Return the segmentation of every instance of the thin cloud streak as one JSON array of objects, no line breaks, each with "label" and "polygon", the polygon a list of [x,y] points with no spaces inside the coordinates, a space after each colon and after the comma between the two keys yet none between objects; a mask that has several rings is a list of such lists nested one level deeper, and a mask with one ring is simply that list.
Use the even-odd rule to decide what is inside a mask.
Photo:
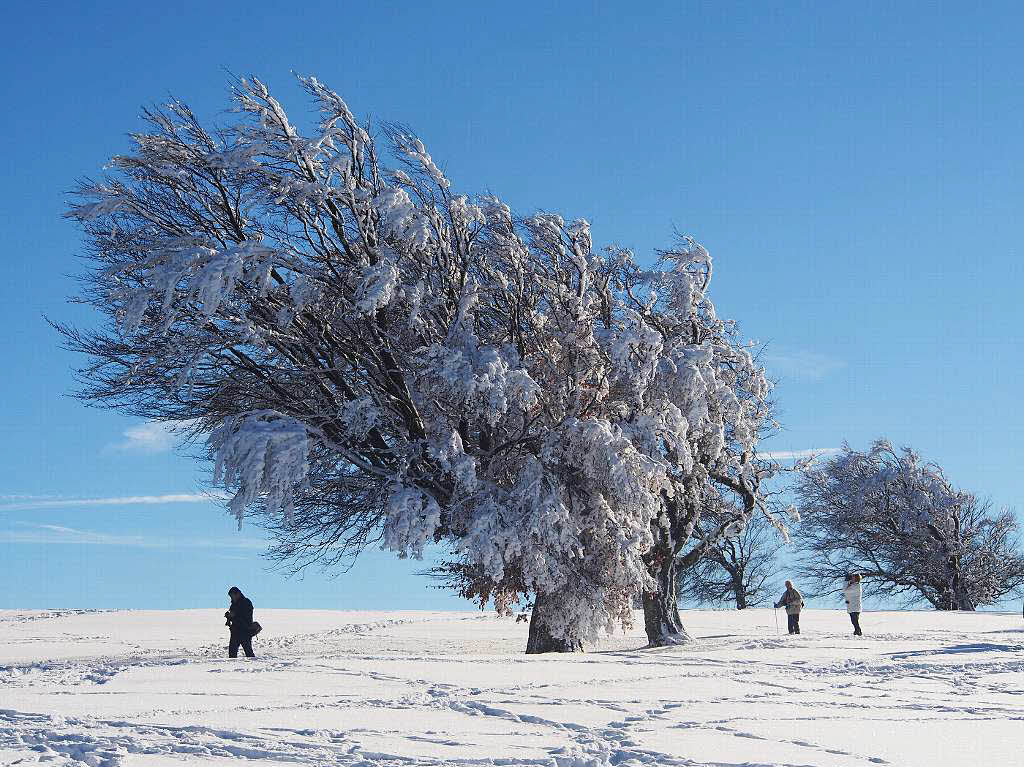
[{"label": "thin cloud streak", "polygon": [[188,420],[183,421],[148,421],[129,427],[123,431],[124,441],[107,446],[109,449],[128,452],[157,453],[170,451],[181,440],[183,433],[195,422]]},{"label": "thin cloud streak", "polygon": [[40,509],[110,506],[158,505],[182,503],[208,503],[226,500],[232,496],[222,492],[211,492],[209,493],[173,493],[169,494],[94,498],[69,498],[29,500],[0,504],[0,511],[16,511]]},{"label": "thin cloud streak", "polygon": [[256,539],[165,538],[136,535],[123,535],[84,530],[49,524],[30,525],[26,523],[19,523],[30,529],[0,532],[0,543],[47,545],[94,545],[160,549],[195,548],[260,550],[267,546],[267,542]]},{"label": "thin cloud streak", "polygon": [[806,351],[774,351],[761,354],[760,359],[765,365],[770,376],[776,373],[799,380],[812,381],[819,381],[832,373],[845,368],[847,363],[843,360],[814,352]]},{"label": "thin cloud streak", "polygon": [[836,448],[821,448],[800,450],[782,451],[771,451],[757,454],[771,460],[794,460],[831,455],[841,452],[841,448]]}]

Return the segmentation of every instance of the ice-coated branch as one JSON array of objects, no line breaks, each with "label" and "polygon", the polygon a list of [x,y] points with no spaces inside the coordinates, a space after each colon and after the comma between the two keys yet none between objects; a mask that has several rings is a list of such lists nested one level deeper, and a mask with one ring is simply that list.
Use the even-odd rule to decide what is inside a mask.
[{"label": "ice-coated branch", "polygon": [[260,499],[268,513],[291,517],[295,495],[300,492],[309,472],[309,441],[306,427],[295,419],[270,410],[253,412],[227,420],[210,434],[209,445],[215,458],[214,481],[235,492],[228,505],[241,525],[245,509]]}]

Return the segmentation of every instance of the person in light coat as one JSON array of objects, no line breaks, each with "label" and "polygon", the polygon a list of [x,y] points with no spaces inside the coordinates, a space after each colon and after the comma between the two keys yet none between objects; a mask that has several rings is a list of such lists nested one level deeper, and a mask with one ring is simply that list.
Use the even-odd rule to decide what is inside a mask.
[{"label": "person in light coat", "polygon": [[859,618],[861,612],[862,598],[861,574],[854,573],[847,576],[847,580],[843,590],[849,615],[854,629],[854,635],[858,636],[862,635]]},{"label": "person in light coat", "polygon": [[780,600],[775,604],[775,608],[785,607],[787,615],[788,628],[789,634],[800,634],[799,618],[803,603],[802,595],[793,585],[791,581],[787,580],[785,584],[786,589]]}]

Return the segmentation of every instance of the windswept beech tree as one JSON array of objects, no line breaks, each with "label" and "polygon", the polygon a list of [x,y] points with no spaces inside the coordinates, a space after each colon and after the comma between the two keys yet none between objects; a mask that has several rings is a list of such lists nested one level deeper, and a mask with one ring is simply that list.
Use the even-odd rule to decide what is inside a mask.
[{"label": "windswept beech tree", "polygon": [[91,359],[81,373],[83,399],[138,417],[185,424],[193,441],[205,440],[215,482],[229,490],[228,507],[240,522],[248,514],[275,535],[271,556],[296,566],[342,567],[368,545],[381,545],[401,556],[420,557],[430,543],[449,547],[465,594],[491,600],[505,613],[521,598],[532,598],[531,651],[572,650],[631,619],[630,600],[637,591],[655,592],[650,555],[679,493],[713,480],[748,498],[744,514],[755,508],[759,467],[753,454],[762,377],[704,297],[711,266],[706,251],[688,240],[664,255],[660,268],[643,273],[623,251],[593,252],[589,224],[543,213],[521,220],[496,198],[458,195],[419,139],[399,127],[385,126],[376,139],[335,93],[312,78],[300,80],[321,115],[315,130],[305,136],[259,80],[237,84],[237,123],[208,130],[182,102],[145,112],[147,131],[133,135],[133,153],[113,159],[110,176],[82,183],[69,214],[85,230],[90,264],[79,301],[96,307],[108,320],[95,331],[59,325],[68,345]]},{"label": "windswept beech tree", "polygon": [[804,550],[803,570],[822,593],[839,591],[846,573],[859,571],[864,577],[865,591],[879,594],[908,596],[912,601],[926,601],[939,610],[971,610],[994,602],[1024,585],[1024,561],[1018,547],[1019,524],[1010,510],[997,510],[972,494],[955,488],[936,464],[923,461],[915,451],[906,447],[896,451],[888,441],[878,440],[865,453],[847,447],[835,457],[800,474],[795,488],[801,519],[795,538]]}]

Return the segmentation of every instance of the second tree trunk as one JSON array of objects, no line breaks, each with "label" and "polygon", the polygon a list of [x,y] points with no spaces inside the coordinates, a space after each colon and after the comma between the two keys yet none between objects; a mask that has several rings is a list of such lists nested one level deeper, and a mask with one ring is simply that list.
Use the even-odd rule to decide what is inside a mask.
[{"label": "second tree trunk", "polygon": [[675,559],[668,553],[656,560],[652,574],[655,578],[657,590],[643,594],[643,601],[645,628],[649,643],[652,647],[673,645],[688,642],[691,638],[683,627],[678,608]]}]

